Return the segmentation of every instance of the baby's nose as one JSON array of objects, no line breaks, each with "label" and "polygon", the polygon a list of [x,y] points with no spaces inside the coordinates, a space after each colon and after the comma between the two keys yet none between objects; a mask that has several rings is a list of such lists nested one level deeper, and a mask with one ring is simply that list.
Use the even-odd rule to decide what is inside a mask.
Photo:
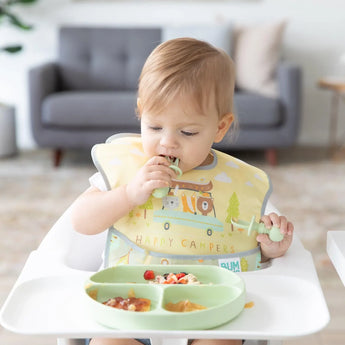
[{"label": "baby's nose", "polygon": [[161,137],[160,143],[163,147],[170,148],[175,148],[178,144],[175,136],[171,134],[166,134]]}]

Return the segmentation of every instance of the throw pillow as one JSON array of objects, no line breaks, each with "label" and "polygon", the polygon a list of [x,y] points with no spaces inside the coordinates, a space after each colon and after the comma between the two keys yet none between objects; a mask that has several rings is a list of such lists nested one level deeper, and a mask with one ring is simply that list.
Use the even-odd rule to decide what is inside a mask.
[{"label": "throw pillow", "polygon": [[286,21],[277,23],[256,25],[248,27],[240,27],[235,30],[234,57],[236,72],[236,86],[240,89],[251,91],[264,95],[274,97],[278,94],[276,75],[277,66],[280,59],[281,47],[283,33],[286,25]]}]

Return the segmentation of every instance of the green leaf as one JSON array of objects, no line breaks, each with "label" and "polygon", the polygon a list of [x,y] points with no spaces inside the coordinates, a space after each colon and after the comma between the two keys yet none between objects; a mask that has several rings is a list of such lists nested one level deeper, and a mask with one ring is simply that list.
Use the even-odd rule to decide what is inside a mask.
[{"label": "green leaf", "polygon": [[0,48],[0,50],[7,51],[5,52],[12,53],[16,53],[22,50],[22,46],[20,45],[14,45],[12,46],[8,46]]},{"label": "green leaf", "polygon": [[13,5],[13,3],[24,4],[31,4],[37,2],[37,0],[13,0],[12,3]]},{"label": "green leaf", "polygon": [[[12,5],[24,5],[36,3],[39,0],[0,0],[0,25],[7,21],[12,25],[17,27],[23,30],[31,30],[34,26],[25,23],[18,17],[12,13],[10,9]],[[16,53],[22,50],[22,45],[12,45],[10,46],[0,47],[0,52],[4,51],[8,53]]]},{"label": "green leaf", "polygon": [[11,24],[21,29],[26,30],[30,30],[34,27],[32,25],[28,25],[23,23],[18,17],[8,12],[7,12],[4,14],[8,17]]}]

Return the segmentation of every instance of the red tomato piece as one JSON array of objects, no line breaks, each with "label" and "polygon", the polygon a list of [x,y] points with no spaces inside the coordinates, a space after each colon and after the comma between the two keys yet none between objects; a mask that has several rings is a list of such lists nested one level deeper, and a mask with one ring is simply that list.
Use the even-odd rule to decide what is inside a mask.
[{"label": "red tomato piece", "polygon": [[176,277],[178,280],[186,275],[185,273],[181,272],[179,273],[178,274],[177,272]]},{"label": "red tomato piece", "polygon": [[147,280],[153,280],[155,277],[155,275],[153,271],[151,270],[146,270],[144,273],[144,279]]}]

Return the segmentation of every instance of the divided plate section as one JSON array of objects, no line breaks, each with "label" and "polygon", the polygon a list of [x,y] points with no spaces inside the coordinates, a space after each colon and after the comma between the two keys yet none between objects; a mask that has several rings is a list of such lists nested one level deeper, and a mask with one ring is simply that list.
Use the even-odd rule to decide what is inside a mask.
[{"label": "divided plate section", "polygon": [[122,265],[105,269],[96,273],[90,277],[90,281],[96,283],[132,283],[130,284],[141,283],[147,284],[150,282],[144,279],[144,273],[146,270],[150,270],[154,271],[155,275],[161,275],[172,272],[178,273],[179,272],[191,273],[195,275],[202,284],[213,284],[238,285],[243,285],[242,279],[236,274],[226,269],[210,265],[133,265]]},{"label": "divided plate section", "polygon": [[[97,322],[107,327],[121,329],[150,329],[173,330],[209,329],[225,323],[237,316],[244,309],[245,297],[245,290],[243,281],[238,275],[225,269],[215,266],[171,265],[167,266],[162,265],[140,266],[124,265],[106,269],[91,276],[86,285],[87,303],[91,313]],[[184,272],[194,274],[201,283],[200,285],[166,284],[152,284],[143,278],[145,270],[151,270],[157,275],[162,275],[166,273],[175,273]],[[141,312],[122,310],[102,304],[109,299],[117,297],[127,298],[133,295],[138,298],[150,299],[151,303],[150,311]],[[194,311],[183,312],[166,310],[166,304],[171,303],[175,304],[184,301],[188,301],[205,307],[205,309],[198,309]]]},{"label": "divided plate section", "polygon": [[[151,285],[136,284],[135,286],[130,284],[95,284],[97,285],[88,284],[86,287],[86,291],[87,295],[93,299],[105,309],[109,309],[115,311],[122,311],[122,310],[107,306],[102,304],[104,302],[112,298],[117,297],[121,297],[126,300],[131,295],[137,298],[143,298],[151,300],[150,311],[154,311],[158,308],[160,308],[162,297],[162,293],[161,289],[157,289],[155,286]],[[146,312],[134,312],[137,313],[148,313]],[[126,315],[129,311],[124,311]],[[133,312],[129,312],[130,314],[135,313]]]}]

